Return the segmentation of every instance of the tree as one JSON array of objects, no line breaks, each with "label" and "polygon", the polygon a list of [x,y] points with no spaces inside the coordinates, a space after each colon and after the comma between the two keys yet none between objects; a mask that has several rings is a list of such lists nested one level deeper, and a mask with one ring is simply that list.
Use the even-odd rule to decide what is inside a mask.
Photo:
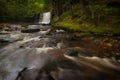
[{"label": "tree", "polygon": [[5,20],[9,21],[8,20],[12,21],[13,20],[17,21],[15,20],[21,21],[25,21],[26,19],[26,21],[31,18],[35,16],[35,15],[40,13],[42,10],[44,6],[44,4],[43,0],[0,0],[0,15],[2,18],[0,19],[4,21]]}]

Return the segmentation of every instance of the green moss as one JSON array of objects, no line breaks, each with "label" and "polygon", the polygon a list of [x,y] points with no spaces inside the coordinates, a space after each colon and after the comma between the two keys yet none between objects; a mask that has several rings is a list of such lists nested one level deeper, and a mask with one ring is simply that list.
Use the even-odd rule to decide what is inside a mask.
[{"label": "green moss", "polygon": [[82,32],[91,33],[91,32],[94,33],[109,33],[120,34],[120,27],[108,27],[110,28],[106,27],[102,27],[98,26],[100,27],[86,26],[88,27],[84,26],[79,25],[81,24],[74,23],[70,22],[72,23],[66,22],[58,22],[52,25],[54,26],[58,26],[56,27],[64,28],[69,30]]},{"label": "green moss", "polygon": [[55,26],[68,29],[76,31],[81,29],[80,28],[78,24],[71,23],[63,22],[57,22],[59,23],[55,23],[54,26]]}]

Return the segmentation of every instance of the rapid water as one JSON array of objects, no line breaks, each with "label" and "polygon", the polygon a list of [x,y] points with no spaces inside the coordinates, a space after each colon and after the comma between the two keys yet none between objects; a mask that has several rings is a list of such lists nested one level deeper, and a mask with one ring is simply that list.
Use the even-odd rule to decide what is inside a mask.
[{"label": "rapid water", "polygon": [[[63,30],[56,30],[56,32],[52,33],[50,33],[51,29],[51,27],[44,26],[40,25],[37,25],[37,28],[41,28],[39,32],[32,33],[28,33],[12,32],[9,34],[10,39],[14,39],[13,40],[12,44],[11,41],[8,45],[1,47],[0,52],[0,80],[119,80],[120,78],[120,65],[117,61],[110,58],[101,58],[89,55],[89,54],[78,46],[74,47],[70,48],[72,47],[67,46],[64,40],[67,40],[68,36]],[[29,25],[29,27],[33,27],[36,25]],[[77,54],[75,55],[70,55],[72,54]],[[78,51],[78,53],[74,52],[77,51]],[[3,36],[2,34],[2,36],[1,39]],[[5,35],[4,38],[6,37]]]}]

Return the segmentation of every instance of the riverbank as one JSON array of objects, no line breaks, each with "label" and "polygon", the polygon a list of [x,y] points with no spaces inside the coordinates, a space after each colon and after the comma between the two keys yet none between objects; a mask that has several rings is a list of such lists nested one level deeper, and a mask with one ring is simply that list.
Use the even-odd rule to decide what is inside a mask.
[{"label": "riverbank", "polygon": [[120,27],[99,27],[101,26],[95,27],[91,25],[92,26],[85,24],[81,25],[76,23],[62,22],[57,22],[52,25],[55,27],[60,28],[75,32],[80,32],[89,33],[93,33],[97,34],[95,33],[102,34],[106,34],[119,35],[120,37]]},{"label": "riverbank", "polygon": [[67,39],[65,43],[69,44],[66,46],[73,47],[77,47],[75,46],[82,48],[89,53],[95,56],[102,57],[106,58],[105,57],[109,58],[114,57],[118,56],[116,57],[120,56],[120,38],[116,37],[104,36],[92,35],[85,33],[79,33],[75,32],[77,33],[71,33],[73,34],[69,33],[70,36],[68,41]]},{"label": "riverbank", "polygon": [[79,45],[79,46],[84,48],[87,51],[95,55],[95,56],[104,57],[110,57],[118,55],[120,55],[120,45],[119,47],[120,43],[120,27],[99,27],[101,26],[95,27],[91,25],[91,26],[88,24],[81,25],[77,23],[75,23],[71,21],[71,23],[66,21],[67,22],[63,22],[59,21],[55,23],[52,25],[56,28],[60,28],[64,30],[68,31],[71,36],[71,38],[69,39],[74,40],[76,40],[72,42],[72,40],[71,42],[69,46],[74,45]]}]

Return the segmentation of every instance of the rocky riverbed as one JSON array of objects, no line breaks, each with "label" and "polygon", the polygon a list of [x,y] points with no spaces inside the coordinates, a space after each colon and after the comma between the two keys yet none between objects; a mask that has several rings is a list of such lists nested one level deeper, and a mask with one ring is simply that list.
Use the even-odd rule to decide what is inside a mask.
[{"label": "rocky riverbed", "polygon": [[119,37],[102,36],[94,35],[83,33],[70,33],[65,31],[61,29],[53,29],[51,26],[47,25],[33,25],[23,26],[16,24],[4,24],[0,25],[1,30],[0,33],[0,80],[89,80],[119,80],[120,78],[120,42]]},{"label": "rocky riverbed", "polygon": [[[71,37],[69,41],[67,41],[69,46],[78,46],[83,48],[88,52],[96,56],[101,57],[110,57],[108,58],[115,56],[120,56],[120,36],[108,36],[104,35],[106,36],[101,36],[92,34],[80,33],[74,33],[70,34],[72,35],[72,39]],[[74,37],[73,35],[74,34]]]}]

